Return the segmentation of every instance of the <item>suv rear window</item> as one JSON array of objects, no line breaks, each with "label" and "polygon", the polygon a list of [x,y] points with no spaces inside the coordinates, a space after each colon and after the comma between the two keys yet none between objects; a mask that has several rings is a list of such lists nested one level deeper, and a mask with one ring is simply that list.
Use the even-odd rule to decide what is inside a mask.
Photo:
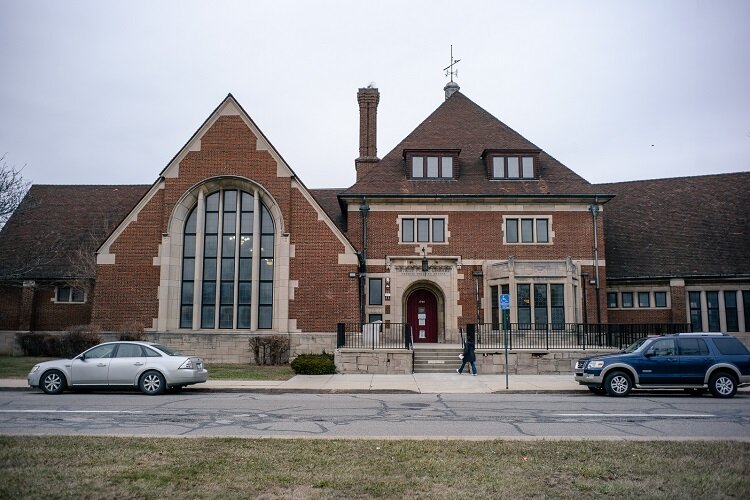
[{"label": "suv rear window", "polygon": [[708,347],[703,339],[697,338],[682,338],[678,339],[678,343],[680,355],[685,356],[704,356],[709,354]]},{"label": "suv rear window", "polygon": [[728,337],[724,338],[718,338],[714,339],[714,342],[719,351],[724,355],[739,355],[750,354],[747,347],[743,344],[736,338],[732,337]]}]

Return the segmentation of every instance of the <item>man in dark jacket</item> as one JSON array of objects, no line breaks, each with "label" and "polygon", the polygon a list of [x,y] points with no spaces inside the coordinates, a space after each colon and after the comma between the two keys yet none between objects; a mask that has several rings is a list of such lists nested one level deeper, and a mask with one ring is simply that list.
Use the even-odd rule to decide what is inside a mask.
[{"label": "man in dark jacket", "polygon": [[475,376],[477,375],[475,348],[473,340],[474,339],[468,338],[466,342],[464,343],[464,347],[461,367],[456,370],[458,374],[462,374],[462,372],[466,364],[466,363],[470,363],[471,367],[472,375]]}]

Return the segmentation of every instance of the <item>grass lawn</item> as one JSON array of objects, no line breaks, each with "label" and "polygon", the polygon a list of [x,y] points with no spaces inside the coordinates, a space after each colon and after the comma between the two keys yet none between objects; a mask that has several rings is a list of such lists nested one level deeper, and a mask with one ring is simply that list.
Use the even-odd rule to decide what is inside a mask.
[{"label": "grass lawn", "polygon": [[55,436],[41,437],[0,437],[0,498],[481,498],[748,498],[750,494],[750,444],[737,442],[606,441],[484,441],[326,440],[206,438],[190,439]]},{"label": "grass lawn", "polygon": [[[228,364],[206,363],[206,367],[209,371],[209,380],[287,380],[294,376],[294,372],[289,365],[273,366],[260,366],[245,364]],[[20,357],[0,356],[0,378],[25,378],[32,367],[37,363],[52,358]]]}]

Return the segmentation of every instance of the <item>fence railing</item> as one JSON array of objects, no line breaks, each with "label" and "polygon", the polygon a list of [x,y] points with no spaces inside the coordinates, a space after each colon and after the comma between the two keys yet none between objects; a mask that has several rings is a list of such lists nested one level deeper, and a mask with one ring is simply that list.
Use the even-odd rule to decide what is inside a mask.
[{"label": "fence railing", "polygon": [[337,348],[382,349],[411,349],[413,344],[411,329],[409,323],[337,323]]},{"label": "fence railing", "polygon": [[[508,349],[561,349],[622,348],[645,336],[669,334],[691,331],[690,324],[674,323],[628,324],[602,324],[556,323],[541,324],[529,323],[511,323],[506,326]],[[489,324],[476,324],[475,329],[475,346],[479,349],[500,349],[505,347],[504,331],[501,326]]]}]

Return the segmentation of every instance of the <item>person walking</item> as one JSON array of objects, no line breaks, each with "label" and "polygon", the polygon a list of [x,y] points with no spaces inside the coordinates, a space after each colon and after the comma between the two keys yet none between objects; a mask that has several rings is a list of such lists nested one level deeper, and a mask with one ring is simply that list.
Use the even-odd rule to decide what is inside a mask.
[{"label": "person walking", "polygon": [[467,338],[466,342],[464,343],[464,347],[462,355],[462,363],[460,368],[456,370],[458,374],[462,374],[464,368],[466,363],[470,363],[471,368],[472,376],[476,376],[477,374],[475,348],[474,342],[472,338]]}]

